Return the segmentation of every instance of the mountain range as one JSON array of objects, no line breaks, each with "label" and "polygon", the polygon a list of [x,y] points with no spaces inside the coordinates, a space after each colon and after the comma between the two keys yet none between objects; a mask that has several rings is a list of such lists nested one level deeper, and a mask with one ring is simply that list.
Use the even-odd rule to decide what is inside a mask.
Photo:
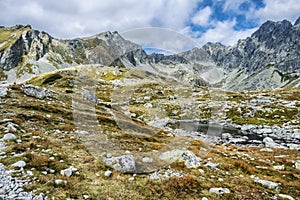
[{"label": "mountain range", "polygon": [[300,18],[293,24],[285,20],[278,22],[268,21],[249,37],[232,46],[226,46],[219,43],[207,43],[202,47],[172,55],[153,53],[148,55],[141,46],[125,39],[117,32],[105,32],[90,37],[67,40],[57,39],[44,32],[32,29],[30,25],[18,25],[9,28],[0,27],[0,199],[31,199],[35,200],[58,199],[194,199],[297,199],[300,195],[300,100],[299,79]]},{"label": "mountain range", "polygon": [[87,64],[100,64],[106,66],[114,66],[140,69],[154,73],[162,74],[180,81],[194,85],[218,87],[228,90],[238,91],[290,87],[300,87],[300,43],[300,16],[294,24],[286,20],[277,22],[269,21],[264,23],[249,37],[240,40],[233,46],[226,46],[220,43],[213,43],[209,42],[200,48],[195,48],[178,54],[168,55],[152,53],[148,56],[141,46],[125,39],[117,32],[105,32],[90,37],[67,40],[56,39],[47,33],[32,29],[30,25],[17,25],[13,27],[0,27],[0,80],[11,82],[21,82],[33,76],[58,69]]}]

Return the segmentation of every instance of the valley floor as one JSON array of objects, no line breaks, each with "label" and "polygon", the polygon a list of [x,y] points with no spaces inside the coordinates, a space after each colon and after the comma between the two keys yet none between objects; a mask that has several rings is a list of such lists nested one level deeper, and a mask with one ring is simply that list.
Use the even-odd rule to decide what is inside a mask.
[{"label": "valley floor", "polygon": [[60,199],[242,199],[297,199],[300,195],[299,171],[300,167],[300,131],[299,122],[300,88],[278,90],[245,92],[238,93],[198,87],[187,86],[140,71],[131,71],[127,69],[88,67],[79,67],[72,69],[56,71],[33,78],[24,85],[12,85],[0,95],[0,131],[1,145],[0,161],[1,165],[0,198],[7,199],[24,198],[22,195],[37,199],[51,198]]}]

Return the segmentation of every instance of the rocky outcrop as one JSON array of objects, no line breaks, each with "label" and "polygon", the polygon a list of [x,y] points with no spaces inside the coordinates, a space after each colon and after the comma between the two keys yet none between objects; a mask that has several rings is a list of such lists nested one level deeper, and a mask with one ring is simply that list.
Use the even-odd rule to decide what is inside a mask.
[{"label": "rocky outcrop", "polygon": [[104,163],[109,166],[116,170],[128,173],[134,173],[136,170],[136,163],[135,159],[133,155],[125,155],[116,157],[109,156],[104,159],[103,160]]},{"label": "rocky outcrop", "polygon": [[53,93],[50,91],[40,87],[31,85],[22,85],[20,89],[27,95],[30,96],[40,99],[44,99],[49,97],[53,97]]},{"label": "rocky outcrop", "polygon": [[6,42],[1,44],[7,47],[1,50],[0,51],[0,68],[7,70],[13,68],[17,66],[24,61],[24,56],[27,55],[34,60],[38,60],[42,57],[49,51],[48,46],[52,42],[52,37],[46,33],[31,29],[31,26],[23,26],[19,25],[11,28],[2,28],[1,32],[12,32],[8,39]]}]

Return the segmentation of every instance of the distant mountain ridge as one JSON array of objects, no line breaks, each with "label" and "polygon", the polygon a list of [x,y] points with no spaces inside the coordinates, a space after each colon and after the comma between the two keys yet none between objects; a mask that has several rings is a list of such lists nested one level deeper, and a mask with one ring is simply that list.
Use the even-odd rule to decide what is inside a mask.
[{"label": "distant mountain ridge", "polygon": [[209,42],[200,48],[195,48],[188,51],[173,55],[153,54],[147,55],[141,46],[126,40],[117,32],[104,32],[91,37],[68,40],[59,40],[52,37],[48,34],[40,31],[34,30],[29,26],[23,26],[19,25],[10,28],[0,27],[0,77],[4,80],[8,77],[9,71],[14,71],[17,77],[21,77],[27,74],[37,74],[72,66],[84,64],[98,64],[131,68],[136,68],[161,74],[195,85],[220,87],[231,90],[251,90],[286,87],[300,87],[300,16],[294,24],[286,20],[277,22],[269,21],[266,22],[248,38],[238,41],[236,45],[232,46],[226,46],[219,43],[213,43]]}]

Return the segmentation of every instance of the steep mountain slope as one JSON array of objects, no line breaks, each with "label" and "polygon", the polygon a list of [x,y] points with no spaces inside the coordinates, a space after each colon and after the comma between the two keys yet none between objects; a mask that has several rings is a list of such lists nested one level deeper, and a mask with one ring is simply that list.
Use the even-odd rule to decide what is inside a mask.
[{"label": "steep mountain slope", "polygon": [[220,87],[231,90],[250,90],[274,88],[289,87],[300,87],[300,46],[299,42],[300,38],[300,17],[293,26],[289,21],[285,20],[277,22],[267,21],[255,32],[249,37],[243,40],[239,40],[235,46],[225,46],[219,43],[208,43],[201,48],[195,48],[186,52],[167,56],[160,54],[152,54],[147,56],[142,50],[131,52],[122,58],[120,63],[127,67],[135,67],[141,69],[155,71],[159,73],[178,78],[183,81],[198,85]]},{"label": "steep mountain slope", "polygon": [[[221,83],[223,88],[237,90],[247,90],[273,88],[299,86],[300,66],[300,46],[299,42],[300,38],[300,17],[293,25],[287,20],[277,22],[267,21],[255,32],[249,37],[243,40],[239,40],[235,46],[229,47],[223,45],[219,43],[207,43],[203,48],[182,53],[181,56],[190,60],[198,62],[204,58],[209,58],[219,67],[225,72],[224,79]],[[194,53],[196,50],[198,53]]]},{"label": "steep mountain slope", "polygon": [[29,78],[30,76],[47,72],[80,64],[100,64],[109,65],[116,59],[127,52],[137,49],[141,49],[140,46],[125,40],[116,32],[106,32],[87,38],[68,40],[59,40],[52,37],[47,33],[34,30],[28,25],[26,26],[18,25],[10,28],[0,27],[0,80],[7,80],[11,82],[25,80]]}]

